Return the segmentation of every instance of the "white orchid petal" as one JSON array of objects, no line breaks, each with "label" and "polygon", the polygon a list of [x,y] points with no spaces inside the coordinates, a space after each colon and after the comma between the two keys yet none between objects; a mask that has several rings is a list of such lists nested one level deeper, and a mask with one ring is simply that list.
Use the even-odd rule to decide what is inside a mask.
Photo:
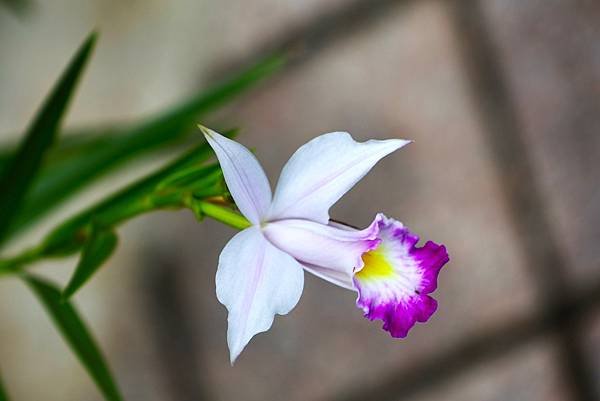
[{"label": "white orchid petal", "polygon": [[268,223],[262,229],[265,236],[272,244],[295,258],[302,263],[338,271],[351,279],[355,268],[361,268],[363,264],[361,257],[366,252],[376,247],[379,242],[377,238],[378,226],[375,222],[363,230],[350,231],[306,220],[294,219],[288,219]]},{"label": "white orchid petal", "polygon": [[328,209],[335,203],[363,177],[383,157],[411,142],[399,139],[379,140],[370,140],[362,143],[354,141],[350,134],[343,132],[335,132],[322,135],[310,141],[298,149],[283,168],[275,193],[269,216],[270,220],[274,220],[290,218],[307,219],[326,224],[329,219]]},{"label": "white orchid petal", "polygon": [[238,233],[229,241],[221,253],[216,278],[216,290],[218,299],[228,310],[228,332],[227,339],[230,352],[230,359],[232,364],[247,344],[255,334],[266,331],[271,327],[275,314],[284,315],[291,311],[297,303],[302,293],[304,279],[302,267],[294,258],[277,249],[265,239],[258,227],[253,226]]},{"label": "white orchid petal", "polygon": [[356,291],[356,289],[353,280],[353,275],[346,272],[305,263],[302,263],[302,265],[306,271],[324,280],[341,287],[347,289],[351,290]]},{"label": "white orchid petal", "polygon": [[269,209],[272,196],[269,182],[263,170],[255,156],[244,146],[207,128],[200,126],[208,142],[215,152],[220,164],[228,188],[237,206],[245,217],[254,224],[259,224]]}]

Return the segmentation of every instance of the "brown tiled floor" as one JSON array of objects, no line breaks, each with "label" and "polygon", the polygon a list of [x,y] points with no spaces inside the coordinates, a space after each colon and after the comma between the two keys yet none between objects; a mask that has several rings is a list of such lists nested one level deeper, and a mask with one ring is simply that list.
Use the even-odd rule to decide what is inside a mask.
[{"label": "brown tiled floor", "polygon": [[577,1],[537,0],[528,2],[495,0],[484,2],[500,53],[529,149],[534,158],[536,173],[542,185],[558,240],[578,283],[587,284],[591,277],[600,278],[600,248],[596,245],[600,239],[600,192],[597,173],[600,169],[600,99],[598,95],[600,88],[600,24],[600,6],[595,2]]},{"label": "brown tiled floor", "polygon": [[522,400],[533,401],[563,401],[571,399],[564,389],[564,385],[556,368],[557,364],[556,353],[550,341],[540,341],[513,351],[496,360],[491,361],[475,368],[462,373],[453,381],[444,385],[425,391],[419,396],[406,398],[399,394],[398,401],[432,401],[436,400],[459,401],[469,400],[488,401]]}]

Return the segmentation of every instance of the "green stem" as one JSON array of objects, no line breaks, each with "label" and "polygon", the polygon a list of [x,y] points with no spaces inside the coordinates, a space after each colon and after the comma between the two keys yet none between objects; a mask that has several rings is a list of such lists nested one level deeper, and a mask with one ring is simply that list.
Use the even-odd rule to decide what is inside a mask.
[{"label": "green stem", "polygon": [[194,203],[193,209],[197,215],[210,217],[225,224],[237,229],[242,230],[251,226],[251,223],[243,216],[230,208],[205,201],[199,201]]},{"label": "green stem", "polygon": [[[186,206],[192,209],[197,216],[202,217],[207,216],[234,228],[242,230],[251,226],[251,224],[247,219],[227,205],[222,205],[198,199],[191,197],[184,197],[182,206]],[[42,259],[57,256],[50,252],[46,242],[42,243],[34,247],[28,249],[13,257],[4,259],[0,259],[0,276],[13,274],[22,272],[24,267]],[[174,204],[162,205],[163,210],[167,206],[177,206]],[[66,252],[65,256],[70,254]]]},{"label": "green stem", "polygon": [[0,275],[9,274],[13,274],[22,271],[24,266],[32,263],[40,259],[44,256],[43,249],[44,248],[40,245],[27,249],[21,253],[13,257],[5,259],[0,260]]}]

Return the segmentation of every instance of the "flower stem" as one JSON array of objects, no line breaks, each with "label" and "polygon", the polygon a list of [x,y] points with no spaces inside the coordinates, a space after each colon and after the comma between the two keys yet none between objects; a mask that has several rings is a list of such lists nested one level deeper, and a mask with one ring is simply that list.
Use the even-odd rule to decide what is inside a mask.
[{"label": "flower stem", "polygon": [[[232,209],[231,204],[220,197],[205,198],[208,200],[199,200],[191,196],[183,198],[182,206],[186,206],[192,209],[198,218],[202,218],[206,216],[237,229],[242,230],[251,226],[251,224],[246,218],[236,211]],[[25,266],[33,263],[41,259],[52,256],[48,252],[47,241],[34,247],[30,248],[15,256],[4,259],[0,259],[0,276],[13,274],[22,272]],[[117,221],[112,221],[113,225],[127,219],[121,219]],[[177,206],[179,205],[170,203],[162,206]],[[156,205],[152,205],[148,210],[153,210]],[[139,214],[138,212],[131,215]],[[126,216],[129,218],[133,216]]]},{"label": "flower stem", "polygon": [[251,226],[251,223],[242,215],[228,207],[205,201],[198,201],[194,206],[194,210],[197,215],[210,217],[225,224],[237,229],[242,230]]},{"label": "flower stem", "polygon": [[7,274],[12,274],[17,273],[21,271],[25,265],[32,263],[40,259],[43,255],[43,250],[41,246],[37,246],[32,248],[28,249],[17,255],[11,258],[4,259],[0,260],[0,275]]}]

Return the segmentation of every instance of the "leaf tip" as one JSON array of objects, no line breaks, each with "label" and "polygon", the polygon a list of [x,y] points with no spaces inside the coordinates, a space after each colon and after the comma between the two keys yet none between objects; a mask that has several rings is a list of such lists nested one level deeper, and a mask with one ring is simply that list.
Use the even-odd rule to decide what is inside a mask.
[{"label": "leaf tip", "polygon": [[87,40],[86,38],[86,43],[90,43],[91,45],[95,45],[99,37],[100,33],[99,29],[96,26],[88,35]]}]

